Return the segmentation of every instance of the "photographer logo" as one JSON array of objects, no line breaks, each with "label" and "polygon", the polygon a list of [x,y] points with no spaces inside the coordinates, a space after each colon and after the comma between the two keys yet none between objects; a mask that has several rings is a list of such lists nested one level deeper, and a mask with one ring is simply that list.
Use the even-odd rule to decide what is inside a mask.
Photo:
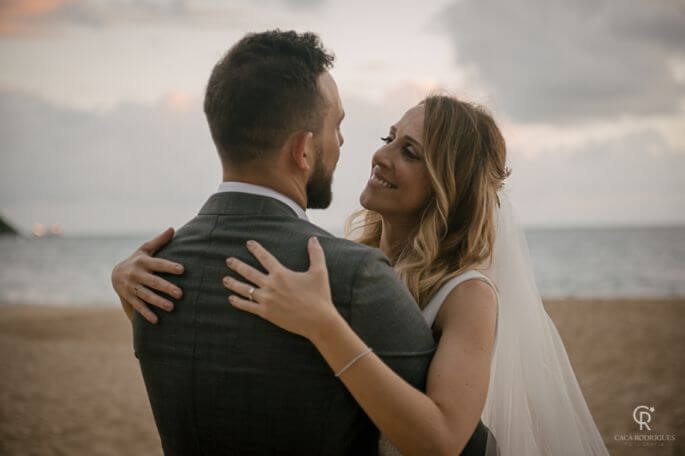
[{"label": "photographer logo", "polygon": [[651,420],[651,413],[655,412],[655,407],[648,407],[644,405],[640,405],[635,408],[633,412],[633,418],[635,422],[639,424],[641,432],[645,429],[652,431],[648,424]]},{"label": "photographer logo", "polygon": [[637,447],[661,447],[675,444],[677,440],[677,435],[673,434],[659,434],[651,432],[654,425],[650,425],[655,411],[655,406],[639,405],[632,410],[632,417],[634,421],[639,427],[639,433],[619,434],[614,434],[614,440],[622,443],[626,446]]}]

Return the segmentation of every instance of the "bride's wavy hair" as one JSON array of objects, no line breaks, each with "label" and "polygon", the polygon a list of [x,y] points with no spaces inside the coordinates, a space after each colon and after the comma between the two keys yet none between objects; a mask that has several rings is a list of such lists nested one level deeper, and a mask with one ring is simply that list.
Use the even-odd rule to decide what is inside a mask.
[{"label": "bride's wavy hair", "polygon": [[[425,307],[433,295],[446,281],[468,269],[485,265],[490,259],[495,239],[495,210],[499,202],[497,192],[511,172],[506,166],[506,148],[504,139],[492,116],[482,107],[444,95],[430,95],[422,101],[425,110],[423,136],[425,162],[433,189],[433,195],[428,201],[411,239],[392,261],[395,269],[421,308]],[[381,215],[371,210],[362,209],[349,216],[346,225],[346,235],[358,242],[375,247],[379,246],[382,224]]]}]

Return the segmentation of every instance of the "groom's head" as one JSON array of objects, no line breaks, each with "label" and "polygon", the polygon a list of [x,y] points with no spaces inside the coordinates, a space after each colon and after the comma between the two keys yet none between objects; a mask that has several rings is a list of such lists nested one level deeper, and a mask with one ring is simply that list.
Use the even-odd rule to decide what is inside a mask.
[{"label": "groom's head", "polygon": [[247,34],[215,65],[207,86],[204,107],[211,133],[221,159],[225,175],[246,174],[270,171],[303,184],[307,199],[307,206],[311,208],[325,208],[330,204],[332,176],[342,143],[339,127],[343,114],[337,87],[328,70],[332,65],[334,57],[326,51],[315,34],[275,31]]}]

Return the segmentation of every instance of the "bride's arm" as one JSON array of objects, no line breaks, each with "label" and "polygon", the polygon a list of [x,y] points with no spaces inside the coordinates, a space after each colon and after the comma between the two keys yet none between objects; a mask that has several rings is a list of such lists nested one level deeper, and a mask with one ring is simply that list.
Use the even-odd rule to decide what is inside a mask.
[{"label": "bride's arm", "polygon": [[[442,330],[442,336],[428,373],[427,390],[425,394],[411,386],[394,372],[378,357],[372,353],[361,358],[347,369],[340,378],[365,412],[404,455],[457,454],[463,449],[479,421],[487,393],[491,355],[494,339],[496,315],[496,301],[493,293],[487,285],[479,281],[468,281],[452,291],[443,305],[437,320]],[[232,295],[229,299],[234,306],[258,315],[287,330],[308,338],[318,349],[334,372],[338,372],[367,348],[365,344],[338,313],[332,303],[323,251],[316,241],[309,241],[310,269],[302,274],[288,270],[257,243],[247,246],[269,273],[264,274],[235,259],[229,259],[228,266],[259,287],[253,294],[254,302]],[[228,288],[245,297],[249,296],[251,286],[227,277],[224,282]]]}]

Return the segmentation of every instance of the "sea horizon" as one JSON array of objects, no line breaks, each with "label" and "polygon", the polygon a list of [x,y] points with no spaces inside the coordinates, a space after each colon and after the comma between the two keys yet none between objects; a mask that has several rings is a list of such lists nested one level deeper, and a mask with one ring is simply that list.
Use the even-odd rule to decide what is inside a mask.
[{"label": "sea horizon", "polygon": [[[522,229],[526,232],[552,230],[558,231],[579,230],[622,230],[656,228],[685,228],[685,221],[674,221],[648,222],[644,223],[630,222],[594,223],[561,224],[549,223],[539,223],[523,224]],[[154,237],[166,227],[160,227],[158,231],[145,229],[109,231],[101,231],[65,230],[56,236],[45,236],[45,238],[116,238],[129,237],[145,239]],[[17,230],[17,234],[0,233],[0,240],[4,236],[17,236],[25,238],[37,238],[29,229],[14,225],[13,227]],[[344,223],[335,226],[322,224],[317,225],[328,232],[337,236],[343,236],[343,229]],[[181,224],[174,228],[180,228]]]},{"label": "sea horizon", "polygon": [[[621,226],[600,226],[526,227],[525,232],[540,294],[544,299],[676,299],[685,297],[685,225],[659,225],[647,226],[625,225]],[[58,236],[38,238],[31,235],[13,236],[0,236],[0,303],[63,305],[118,305],[118,300],[110,285],[111,270],[117,262],[129,255],[143,242],[158,233],[140,232],[114,233],[69,233]]]}]

